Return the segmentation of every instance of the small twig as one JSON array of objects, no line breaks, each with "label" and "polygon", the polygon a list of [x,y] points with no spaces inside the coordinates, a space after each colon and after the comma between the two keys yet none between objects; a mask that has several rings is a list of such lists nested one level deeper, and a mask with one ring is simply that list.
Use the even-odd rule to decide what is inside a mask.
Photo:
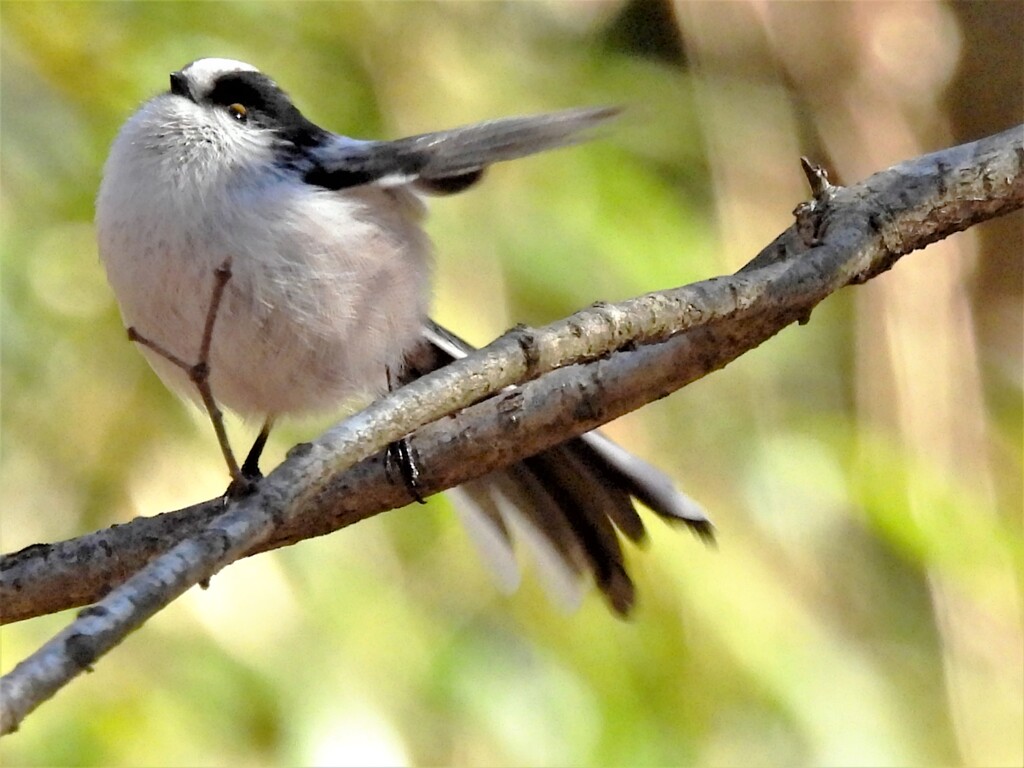
[{"label": "small twig", "polygon": [[232,276],[230,256],[214,271],[215,281],[210,303],[208,309],[200,350],[199,360],[204,363],[209,360],[209,353],[212,342],[214,328],[226,286]]},{"label": "small twig", "polygon": [[[840,188],[829,183],[827,171],[821,166],[802,156],[800,162],[812,193],[812,200],[799,203],[793,212],[796,221],[795,228],[806,247],[813,247],[821,243],[826,224],[829,207],[837,192]],[[806,323],[810,316],[800,322]]]},{"label": "small twig", "polygon": [[801,156],[800,160],[802,168],[809,183],[814,199],[821,202],[829,195],[834,186],[829,182],[827,170],[822,166],[811,161],[806,156]]},{"label": "small twig", "polygon": [[176,366],[188,372],[194,367],[175,355],[162,346],[139,333],[133,325],[127,329],[128,339],[132,342],[138,343],[150,349]]},{"label": "small twig", "polygon": [[223,413],[214,399],[209,381],[210,373],[209,357],[216,320],[219,313],[225,288],[232,275],[230,257],[214,271],[214,285],[207,313],[197,363],[190,364],[172,353],[161,345],[138,332],[134,326],[127,329],[129,339],[146,347],[184,371],[195,386],[212,423],[220,447],[232,479],[227,494],[232,496],[243,495],[252,489],[253,483],[242,473],[230,445],[224,424]]}]

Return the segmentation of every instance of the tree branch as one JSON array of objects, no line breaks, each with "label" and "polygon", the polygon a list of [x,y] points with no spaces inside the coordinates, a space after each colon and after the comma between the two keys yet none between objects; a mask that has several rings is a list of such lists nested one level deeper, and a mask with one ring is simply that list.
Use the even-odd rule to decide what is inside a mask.
[{"label": "tree branch", "polygon": [[669,393],[742,355],[794,321],[805,321],[818,302],[845,285],[865,281],[890,268],[902,256],[981,221],[1024,207],[1024,129],[1019,127],[992,137],[908,161],[848,188],[815,183],[815,199],[795,210],[797,221],[737,274],[647,295],[616,305],[597,305],[541,329],[517,329],[469,357],[403,387],[296,450],[248,497],[224,508],[219,500],[54,545],[37,545],[0,560],[0,602],[5,622],[81,604],[111,590],[99,603],[80,612],[72,624],[0,680],[0,732],[10,732],[32,710],[173,599],[239,557],[325,533],[410,501],[402,487],[388,483],[377,453],[389,443],[414,431],[413,446],[423,466],[422,491],[432,493],[507,465],[595,427]]}]

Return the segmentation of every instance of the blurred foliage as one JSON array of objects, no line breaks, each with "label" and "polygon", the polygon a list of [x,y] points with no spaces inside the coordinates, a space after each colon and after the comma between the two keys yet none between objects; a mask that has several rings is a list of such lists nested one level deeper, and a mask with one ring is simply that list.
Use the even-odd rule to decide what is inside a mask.
[{"label": "blurred foliage", "polygon": [[[654,522],[648,551],[631,553],[642,602],[632,622],[616,622],[595,596],[572,617],[550,608],[532,576],[512,598],[498,596],[442,499],[370,520],[341,533],[234,565],[163,612],[0,744],[4,765],[458,764],[463,765],[835,765],[1022,764],[1021,221],[1019,214],[910,257],[873,284],[832,297],[805,327],[794,328],[710,378],[609,427],[612,436],[661,465],[708,507],[720,529],[720,548],[710,551]],[[436,315],[477,343],[485,342],[515,322],[546,323],[598,299],[613,300],[734,270],[790,223],[789,212],[805,193],[795,158],[809,152],[852,180],[905,158],[1007,128],[1021,117],[1021,4],[668,4],[638,3],[3,3],[0,73],[2,172],[2,549],[55,540],[216,495],[226,479],[206,421],[167,394],[127,341],[94,249],[91,208],[106,152],[119,124],[179,66],[209,54],[248,60],[275,77],[313,121],[353,136],[394,137],[497,116],[594,103],[626,103],[629,116],[601,142],[496,168],[473,193],[433,202],[429,227],[437,245]],[[69,620],[65,614],[3,628],[2,663],[5,672]],[[327,424],[322,421],[282,427],[268,460]],[[253,425],[231,423],[237,441],[249,439]]]}]

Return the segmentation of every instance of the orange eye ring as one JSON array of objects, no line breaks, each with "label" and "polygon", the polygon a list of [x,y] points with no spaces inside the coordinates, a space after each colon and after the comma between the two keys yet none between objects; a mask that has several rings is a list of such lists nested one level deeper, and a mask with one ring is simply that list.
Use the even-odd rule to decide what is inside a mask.
[{"label": "orange eye ring", "polygon": [[239,103],[233,103],[227,107],[229,114],[238,121],[244,121],[247,116],[247,110],[245,106]]}]

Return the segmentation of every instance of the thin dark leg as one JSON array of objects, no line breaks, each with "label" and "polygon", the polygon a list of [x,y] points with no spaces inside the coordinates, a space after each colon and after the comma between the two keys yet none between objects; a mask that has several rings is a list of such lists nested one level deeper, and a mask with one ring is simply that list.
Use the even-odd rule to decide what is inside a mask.
[{"label": "thin dark leg", "polygon": [[244,477],[237,463],[226,434],[222,412],[213,397],[209,381],[209,354],[216,320],[227,284],[231,277],[231,260],[229,259],[214,271],[215,280],[201,341],[198,362],[189,364],[157,343],[144,336],[133,327],[127,329],[129,339],[146,347],[186,372],[197,389],[215,430],[219,445],[232,478],[228,491],[229,496],[243,495],[252,489],[253,483]]},{"label": "thin dark leg", "polygon": [[274,421],[273,417],[268,417],[264,423],[241,467],[241,474],[246,478],[253,480],[257,480],[261,478],[262,474],[259,468],[259,461],[273,425]]},{"label": "thin dark leg", "polygon": [[[426,503],[421,494],[419,481],[420,473],[412,452],[410,441],[406,436],[387,445],[385,457],[385,470],[392,466],[396,466],[406,488],[414,500],[421,504]],[[389,392],[394,390],[391,370],[387,367],[386,372],[387,383]]]},{"label": "thin dark leg", "polygon": [[389,444],[386,450],[386,462],[388,467],[393,466],[397,467],[403,482],[413,499],[422,505],[426,503],[420,492],[419,475],[419,469],[411,450],[409,438],[402,438]]}]

